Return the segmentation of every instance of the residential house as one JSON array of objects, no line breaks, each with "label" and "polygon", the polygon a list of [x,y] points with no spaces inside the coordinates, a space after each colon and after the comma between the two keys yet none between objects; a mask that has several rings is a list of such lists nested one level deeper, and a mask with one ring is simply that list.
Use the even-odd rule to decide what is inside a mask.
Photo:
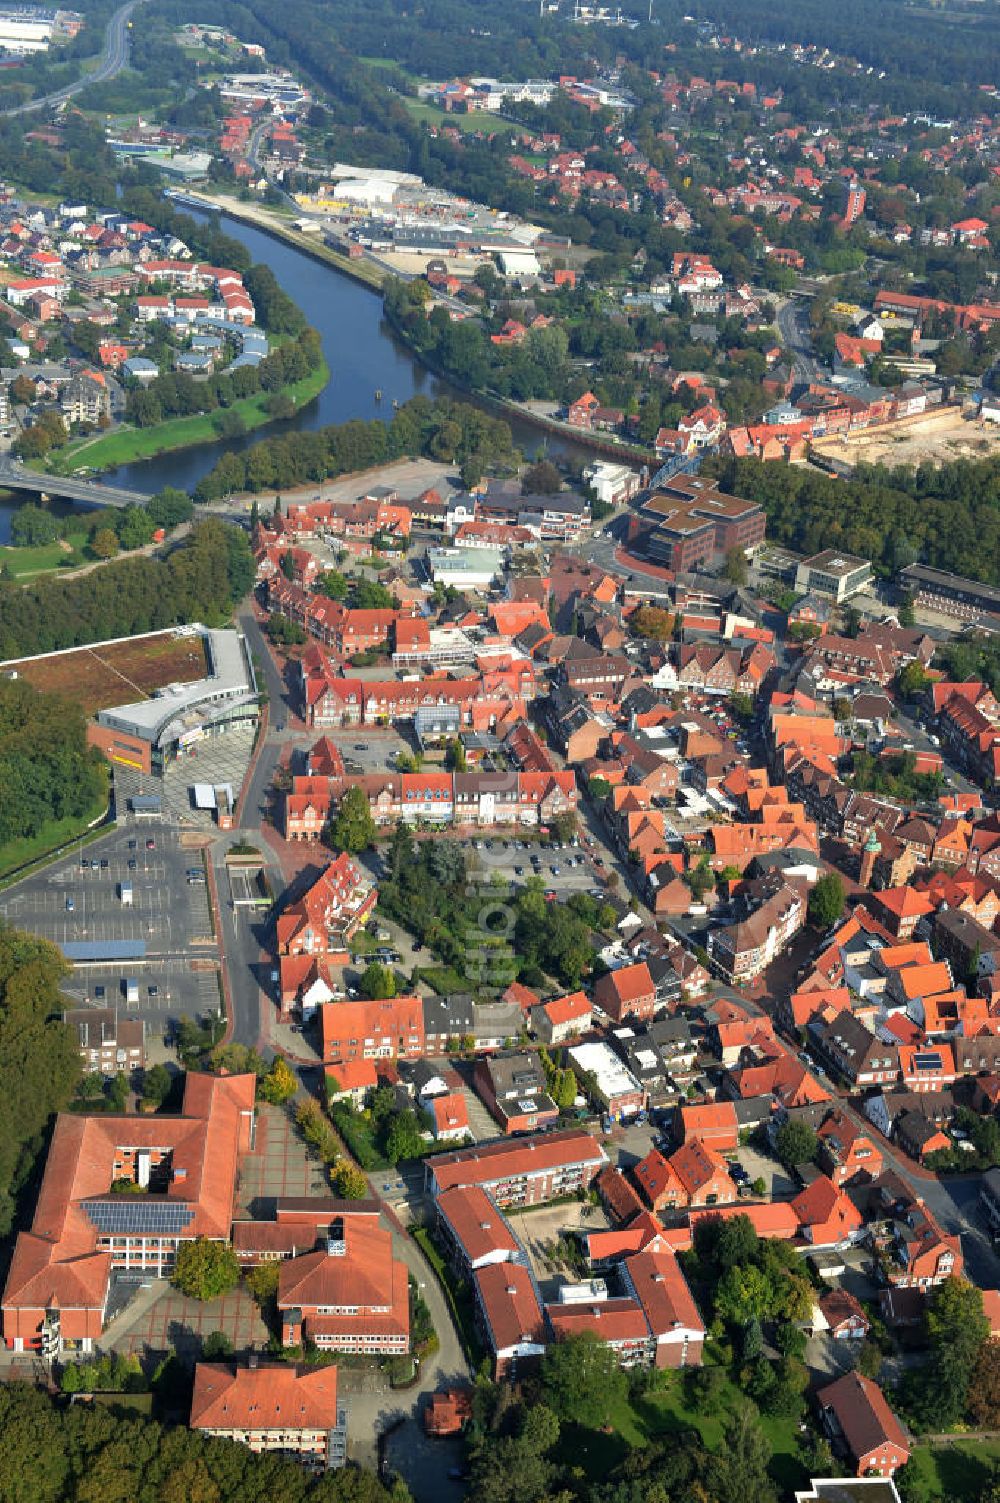
[{"label": "residential house", "polygon": [[477,1091],[505,1134],[532,1133],[558,1121],[559,1108],[547,1093],[545,1075],[536,1053],[523,1052],[488,1057],[478,1060],[475,1069],[475,1083]]},{"label": "residential house", "polygon": [[818,1391],[817,1400],[824,1426],[835,1443],[842,1443],[859,1478],[874,1475],[888,1479],[909,1460],[910,1449],[902,1428],[887,1402],[878,1384],[854,1370]]}]

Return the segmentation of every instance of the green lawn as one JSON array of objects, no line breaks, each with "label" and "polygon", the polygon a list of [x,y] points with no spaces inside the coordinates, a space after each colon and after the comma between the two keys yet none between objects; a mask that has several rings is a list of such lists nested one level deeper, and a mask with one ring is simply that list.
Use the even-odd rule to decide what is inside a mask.
[{"label": "green lawn", "polygon": [[[601,1480],[631,1450],[696,1428],[709,1451],[721,1448],[726,1415],[741,1397],[739,1389],[728,1380],[720,1392],[712,1412],[704,1414],[689,1408],[684,1399],[683,1379],[678,1374],[666,1391],[632,1399],[627,1398],[615,1407],[610,1417],[611,1434],[591,1430],[579,1425],[563,1427],[558,1456],[569,1465],[580,1466],[591,1480]],[[790,1419],[777,1419],[762,1415],[760,1422],[774,1450],[770,1471],[781,1489],[788,1492],[808,1480],[797,1453],[797,1422]]]},{"label": "green lawn", "polygon": [[66,539],[34,547],[20,547],[6,546],[0,547],[0,565],[5,565],[16,580],[26,580],[39,574],[61,568],[78,566],[87,562],[81,551],[87,539],[87,532],[80,528],[68,533]]},{"label": "green lawn", "polygon": [[494,134],[515,129],[510,122],[490,113],[484,112],[460,113],[447,113],[435,106],[420,100],[403,97],[402,102],[415,120],[437,126],[450,125],[466,133],[481,131],[487,134]]},{"label": "green lawn", "polygon": [[975,1503],[989,1477],[992,1465],[1000,1461],[1000,1441],[964,1441],[957,1437],[955,1444],[940,1446],[918,1445],[911,1458],[909,1468],[927,1490],[918,1495],[938,1503]]},{"label": "green lawn", "polygon": [[62,849],[82,838],[84,845],[106,832],[102,826],[90,832],[87,828],[91,821],[100,817],[107,808],[108,795],[106,789],[82,818],[69,818],[44,824],[34,835],[0,846],[0,886],[11,873],[20,873],[19,869],[30,864],[41,864]]},{"label": "green lawn", "polygon": [[[93,439],[85,439],[50,456],[49,471],[61,474],[70,474],[82,467],[102,470],[217,439],[219,435],[213,423],[214,414],[197,414],[166,421],[150,428],[128,428]],[[330,372],[325,363],[302,380],[282,389],[299,407],[318,396],[330,379]],[[259,393],[253,397],[235,402],[230,410],[239,413],[249,431],[265,426],[272,420],[265,407],[269,393]]]},{"label": "green lawn", "polygon": [[482,1343],[476,1328],[473,1298],[468,1285],[457,1281],[451,1268],[446,1264],[426,1227],[418,1226],[411,1233],[431,1265],[444,1293],[471,1366],[478,1368],[484,1354]]}]

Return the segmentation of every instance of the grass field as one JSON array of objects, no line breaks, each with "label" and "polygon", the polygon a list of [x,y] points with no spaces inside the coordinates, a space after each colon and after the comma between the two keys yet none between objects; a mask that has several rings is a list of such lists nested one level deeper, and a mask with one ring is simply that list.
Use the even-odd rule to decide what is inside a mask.
[{"label": "grass field", "polygon": [[[580,1466],[591,1480],[600,1480],[632,1450],[696,1428],[708,1449],[717,1451],[722,1445],[723,1430],[728,1414],[742,1397],[736,1386],[727,1381],[720,1392],[712,1412],[705,1415],[687,1407],[679,1374],[674,1384],[664,1392],[621,1401],[610,1417],[611,1434],[590,1430],[580,1425],[564,1426],[559,1446],[560,1458],[571,1465]],[[760,1423],[774,1450],[769,1470],[785,1496],[808,1479],[797,1453],[797,1422],[761,1415]]]},{"label": "grass field", "polygon": [[[198,414],[166,421],[150,428],[129,428],[69,445],[50,456],[49,472],[68,475],[83,467],[102,470],[202,443],[211,442],[220,437],[212,421],[214,414]],[[318,396],[330,379],[330,372],[325,363],[303,380],[281,389],[299,407]],[[272,421],[265,405],[270,394],[259,393],[253,397],[235,402],[230,410],[239,413],[250,432]]]},{"label": "grass field", "polygon": [[511,123],[493,114],[484,112],[460,113],[446,113],[435,106],[419,100],[402,97],[402,102],[415,120],[437,126],[450,125],[465,133],[480,131],[486,134],[495,134],[514,129]]},{"label": "grass field", "polygon": [[191,682],[206,675],[206,661],[203,641],[199,636],[181,637],[165,634],[135,638],[130,641],[89,648],[70,649],[54,656],[18,665],[18,675],[42,691],[66,694],[74,699],[88,716],[100,709],[149,697],[152,691],[172,682]]},{"label": "grass field", "polygon": [[918,1445],[911,1457],[910,1468],[925,1488],[919,1495],[932,1503],[976,1503],[990,1475],[993,1465],[1000,1462],[1000,1441],[963,1440],[959,1438],[954,1444],[939,1446]]},{"label": "grass field", "polygon": [[86,562],[81,552],[87,537],[87,532],[82,529],[69,532],[65,539],[59,539],[49,544],[21,548],[9,546],[0,547],[0,565],[5,565],[16,580],[24,581],[42,573],[65,567],[76,567]]}]

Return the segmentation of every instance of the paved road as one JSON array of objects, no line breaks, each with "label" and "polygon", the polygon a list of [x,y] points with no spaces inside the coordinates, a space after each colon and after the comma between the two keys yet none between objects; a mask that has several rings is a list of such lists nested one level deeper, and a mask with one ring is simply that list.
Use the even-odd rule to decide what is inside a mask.
[{"label": "paved road", "polygon": [[129,57],[129,22],[134,10],[143,0],[129,0],[111,16],[106,29],[104,48],[99,58],[97,67],[76,82],[50,94],[9,109],[0,113],[10,116],[22,115],[64,103],[78,93],[94,84],[106,82],[117,75],[127,65]]},{"label": "paved road", "polygon": [[811,341],[807,332],[804,320],[807,315],[806,306],[797,299],[788,299],[775,314],[783,348],[789,350],[793,357],[792,364],[794,377],[801,381],[811,381],[823,374],[822,369],[812,356]]}]

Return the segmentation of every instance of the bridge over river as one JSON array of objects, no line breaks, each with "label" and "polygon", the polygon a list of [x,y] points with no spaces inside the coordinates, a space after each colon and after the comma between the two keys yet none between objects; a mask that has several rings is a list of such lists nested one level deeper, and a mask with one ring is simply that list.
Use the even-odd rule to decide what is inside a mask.
[{"label": "bridge over river", "polygon": [[62,499],[94,507],[124,507],[144,504],[150,499],[149,494],[76,478],[66,478],[35,471],[12,459],[0,458],[0,488],[31,493],[42,496]]}]

